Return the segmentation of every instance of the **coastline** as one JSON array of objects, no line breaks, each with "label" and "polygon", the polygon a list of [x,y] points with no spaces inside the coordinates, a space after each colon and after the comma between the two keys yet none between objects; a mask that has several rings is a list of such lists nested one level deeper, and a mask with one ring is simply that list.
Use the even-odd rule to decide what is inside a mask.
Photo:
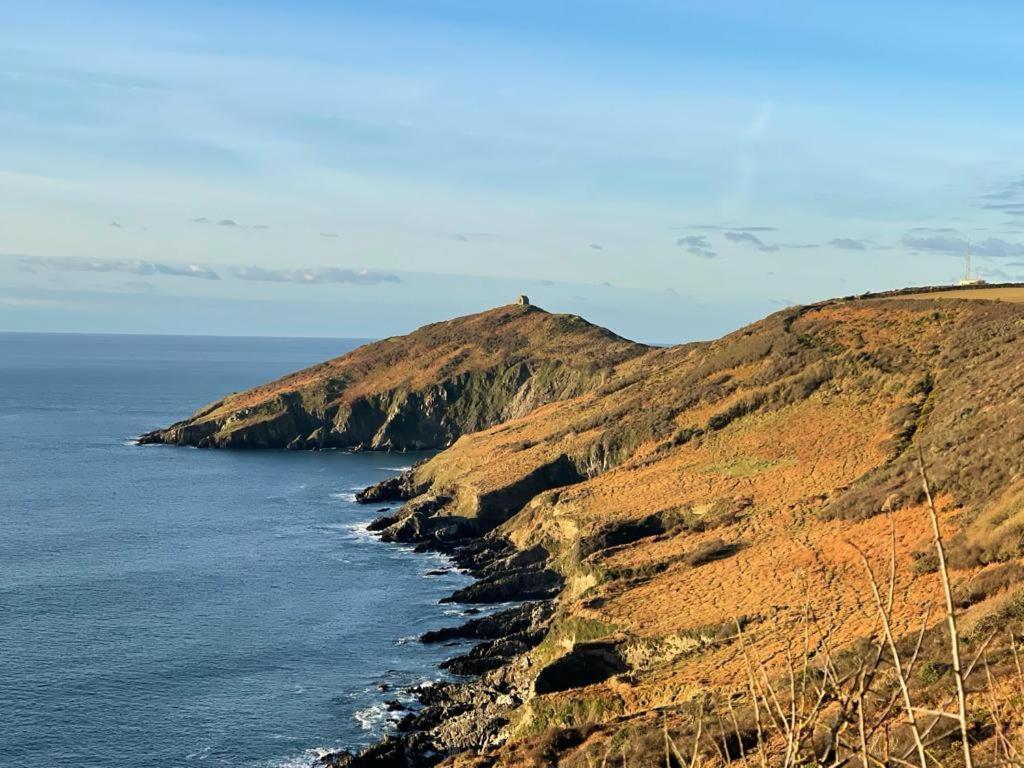
[{"label": "coastline", "polygon": [[[466,640],[477,641],[467,652],[448,658],[437,667],[456,678],[404,689],[418,704],[397,722],[394,732],[356,753],[346,750],[330,751],[317,755],[317,762],[326,768],[428,768],[459,752],[484,749],[498,743],[500,730],[508,721],[503,715],[527,698],[532,679],[526,654],[543,639],[552,618],[554,600],[562,587],[560,578],[547,576],[544,558],[522,553],[491,532],[444,541],[422,532],[397,536],[387,528],[402,520],[404,505],[415,498],[411,483],[413,468],[357,493],[357,502],[368,505],[401,502],[398,512],[376,518],[366,528],[384,543],[411,546],[418,552],[440,554],[475,581],[439,601],[469,606],[508,605],[492,613],[471,614],[464,622],[423,633],[416,641],[427,644]],[[523,573],[542,574],[538,588],[521,591]]]}]

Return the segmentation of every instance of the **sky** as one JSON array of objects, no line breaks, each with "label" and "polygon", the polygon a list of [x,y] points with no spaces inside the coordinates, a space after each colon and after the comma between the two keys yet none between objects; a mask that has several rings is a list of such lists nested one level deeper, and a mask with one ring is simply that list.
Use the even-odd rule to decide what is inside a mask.
[{"label": "sky", "polygon": [[714,337],[789,305],[868,291],[949,282],[961,276],[968,240],[980,275],[992,281],[1024,280],[1024,48],[1018,44],[1024,5],[1010,2],[764,2],[724,0],[493,0],[295,0],[0,2],[0,330],[376,337],[511,301],[521,292],[551,311],[574,312],[639,340],[666,343]]}]

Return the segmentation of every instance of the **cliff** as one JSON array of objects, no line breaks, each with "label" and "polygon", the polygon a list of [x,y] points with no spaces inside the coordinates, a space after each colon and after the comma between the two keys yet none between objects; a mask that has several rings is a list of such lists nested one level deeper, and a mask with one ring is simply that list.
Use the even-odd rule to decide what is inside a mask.
[{"label": "cliff", "polygon": [[576,316],[551,314],[531,305],[511,305],[470,316],[430,325],[409,334],[369,344],[340,357],[202,407],[188,419],[141,436],[139,442],[222,448],[253,448],[411,450],[444,447],[458,437],[525,414],[546,403],[579,395],[600,385],[618,364],[646,353],[648,348],[621,338]]}]

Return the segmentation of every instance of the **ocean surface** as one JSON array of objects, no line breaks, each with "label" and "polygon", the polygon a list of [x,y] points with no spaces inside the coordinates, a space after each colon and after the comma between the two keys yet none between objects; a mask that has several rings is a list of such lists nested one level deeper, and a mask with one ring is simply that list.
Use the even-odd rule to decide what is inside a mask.
[{"label": "ocean surface", "polygon": [[359,342],[339,340],[0,334],[0,767],[308,766],[314,748],[359,746],[377,738],[389,718],[382,703],[410,684],[437,678],[436,664],[456,649],[424,646],[410,639],[426,630],[459,621],[453,608],[437,601],[470,580],[462,574],[428,575],[445,561],[379,542],[364,531],[378,510],[353,504],[353,493],[409,465],[417,455],[212,451],[131,444],[132,436],[183,417],[208,401],[344,352]]}]

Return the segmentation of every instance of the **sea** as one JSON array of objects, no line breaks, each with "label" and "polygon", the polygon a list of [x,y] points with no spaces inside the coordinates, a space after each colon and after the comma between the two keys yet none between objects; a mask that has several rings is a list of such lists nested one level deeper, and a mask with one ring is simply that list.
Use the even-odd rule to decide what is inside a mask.
[{"label": "sea", "polygon": [[206,402],[351,350],[360,340],[34,334],[0,334],[0,766],[22,768],[146,766],[152,768],[310,766],[320,749],[357,748],[378,739],[402,713],[390,712],[385,701],[410,702],[405,687],[439,680],[436,664],[462,649],[416,643],[421,632],[461,621],[461,607],[439,604],[439,599],[471,581],[441,557],[382,543],[365,530],[380,510],[355,504],[354,493],[408,467],[423,454],[206,450],[133,444],[134,436],[183,418]]}]

